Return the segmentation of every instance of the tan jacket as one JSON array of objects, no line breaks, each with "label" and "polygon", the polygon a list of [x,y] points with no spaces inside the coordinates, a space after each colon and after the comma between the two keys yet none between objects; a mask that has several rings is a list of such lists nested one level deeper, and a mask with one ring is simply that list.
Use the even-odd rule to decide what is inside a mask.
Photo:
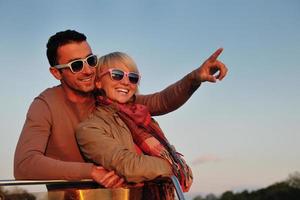
[{"label": "tan jacket", "polygon": [[114,109],[108,106],[99,106],[89,118],[80,124],[76,132],[77,141],[83,153],[87,158],[109,170],[114,170],[129,182],[140,182],[152,180],[160,176],[165,177],[170,177],[172,174],[171,168],[169,163],[163,159],[156,157],[148,156],[143,154],[139,155],[136,152],[135,146],[130,131],[124,122],[120,118]]}]

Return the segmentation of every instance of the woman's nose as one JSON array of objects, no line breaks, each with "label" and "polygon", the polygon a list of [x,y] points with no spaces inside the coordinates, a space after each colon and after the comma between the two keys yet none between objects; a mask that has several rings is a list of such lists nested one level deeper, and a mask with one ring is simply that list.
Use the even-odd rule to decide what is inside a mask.
[{"label": "woman's nose", "polygon": [[124,75],[123,79],[121,81],[122,84],[127,85],[130,83],[128,77],[129,76]]}]

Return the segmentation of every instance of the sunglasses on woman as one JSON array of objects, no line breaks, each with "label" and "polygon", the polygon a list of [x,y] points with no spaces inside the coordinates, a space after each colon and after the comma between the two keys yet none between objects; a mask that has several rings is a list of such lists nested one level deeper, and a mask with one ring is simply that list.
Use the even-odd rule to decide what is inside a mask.
[{"label": "sunglasses on woman", "polygon": [[70,69],[72,73],[76,73],[81,72],[84,68],[84,63],[86,63],[91,67],[96,67],[98,63],[98,59],[97,55],[91,55],[83,59],[78,59],[70,62],[66,64],[57,65],[53,66],[58,69],[69,68],[71,68]]},{"label": "sunglasses on woman", "polygon": [[125,72],[119,69],[114,68],[110,68],[100,74],[99,77],[101,77],[108,73],[110,73],[110,75],[111,79],[117,81],[121,81],[125,76],[128,77],[130,83],[135,84],[137,84],[138,83],[140,79],[140,75],[138,73],[132,72]]}]

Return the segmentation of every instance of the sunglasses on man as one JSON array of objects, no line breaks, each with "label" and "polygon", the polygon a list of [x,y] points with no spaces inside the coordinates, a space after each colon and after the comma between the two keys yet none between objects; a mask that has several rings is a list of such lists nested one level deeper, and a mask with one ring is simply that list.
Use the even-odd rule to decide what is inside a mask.
[{"label": "sunglasses on man", "polygon": [[87,57],[82,59],[78,59],[70,62],[66,64],[57,65],[53,66],[58,69],[69,68],[71,68],[70,69],[72,73],[76,73],[81,72],[84,68],[84,63],[86,63],[91,67],[96,67],[98,63],[98,59],[97,55],[90,55]]},{"label": "sunglasses on man", "polygon": [[140,75],[138,73],[132,72],[125,72],[119,69],[114,68],[110,68],[100,74],[99,77],[101,77],[108,73],[110,73],[110,76],[112,80],[119,81],[123,80],[123,79],[125,76],[128,77],[130,83],[134,84],[138,84],[138,83],[140,79]]}]

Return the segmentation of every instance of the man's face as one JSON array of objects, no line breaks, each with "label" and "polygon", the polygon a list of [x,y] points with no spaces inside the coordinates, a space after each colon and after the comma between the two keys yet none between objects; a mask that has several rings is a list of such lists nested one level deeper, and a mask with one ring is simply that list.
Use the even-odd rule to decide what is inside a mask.
[{"label": "man's face", "polygon": [[[91,67],[86,63],[84,63],[84,67],[82,71],[75,73],[74,73],[68,68],[61,69],[61,82],[64,88],[70,91],[74,91],[82,93],[90,93],[94,88],[94,83],[96,71],[96,67]],[[58,64],[66,64],[74,60],[86,58],[88,56],[92,54],[92,51],[89,45],[86,41],[82,41],[84,42],[75,42],[64,45],[58,48],[57,52],[58,58]]]}]

